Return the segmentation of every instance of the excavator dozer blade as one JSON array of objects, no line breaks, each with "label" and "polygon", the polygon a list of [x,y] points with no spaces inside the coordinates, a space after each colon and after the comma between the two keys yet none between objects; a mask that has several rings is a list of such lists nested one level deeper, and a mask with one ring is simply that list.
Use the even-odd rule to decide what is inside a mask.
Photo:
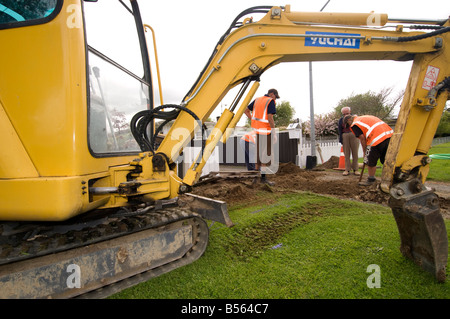
[{"label": "excavator dozer blade", "polygon": [[412,260],[422,268],[427,271],[431,272],[439,282],[445,282],[446,278],[446,268],[448,257],[448,239],[445,224],[439,208],[439,201],[437,196],[432,189],[428,189],[418,180],[414,180],[398,184],[391,188],[389,204],[392,210],[399,231],[401,242],[400,250],[404,256]]},{"label": "excavator dozer blade", "polygon": [[226,202],[213,199],[189,193],[186,193],[183,199],[178,202],[182,205],[188,206],[191,210],[199,214],[204,218],[209,220],[218,222],[230,227],[234,226],[233,222],[229,216],[227,207]]}]

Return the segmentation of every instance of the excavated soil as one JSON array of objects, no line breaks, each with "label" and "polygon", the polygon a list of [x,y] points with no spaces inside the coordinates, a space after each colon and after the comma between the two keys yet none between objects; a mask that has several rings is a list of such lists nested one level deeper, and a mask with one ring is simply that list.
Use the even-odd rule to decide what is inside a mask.
[{"label": "excavated soil", "polygon": [[[341,171],[332,169],[338,166],[339,157],[332,157],[330,160],[312,170],[308,170],[302,169],[292,163],[281,163],[276,174],[267,175],[269,180],[275,182],[274,187],[259,183],[253,183],[253,177],[237,178],[229,178],[224,174],[223,178],[217,178],[206,179],[194,187],[192,193],[203,196],[227,202],[227,205],[231,206],[235,204],[250,203],[256,200],[260,203],[261,199],[261,192],[280,193],[289,193],[301,191],[306,191],[314,193],[333,196],[338,198],[354,200],[379,204],[387,206],[389,195],[381,191],[378,183],[368,187],[362,187],[358,185],[359,177],[354,175],[343,176]],[[439,197],[441,212],[445,218],[450,218],[450,198],[438,195],[440,194],[437,190],[436,193]],[[447,183],[442,187],[450,187]]]}]

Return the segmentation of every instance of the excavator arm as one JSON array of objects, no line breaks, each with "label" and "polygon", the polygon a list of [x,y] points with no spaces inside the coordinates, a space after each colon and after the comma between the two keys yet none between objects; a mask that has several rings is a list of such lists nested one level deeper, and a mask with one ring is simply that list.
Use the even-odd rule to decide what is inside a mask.
[{"label": "excavator arm", "polygon": [[[212,150],[220,139],[224,143],[253,96],[258,85],[259,77],[263,72],[280,63],[306,61],[379,60],[391,60],[398,61],[413,60],[412,68],[399,116],[389,148],[382,174],[381,190],[391,194],[390,203],[400,232],[402,253],[433,273],[439,281],[444,281],[448,247],[445,225],[439,210],[438,200],[433,191],[424,186],[429,167],[430,160],[427,155],[446,102],[449,98],[450,78],[450,22],[445,20],[432,32],[403,32],[403,25],[397,25],[393,32],[378,28],[390,22],[386,14],[374,14],[302,13],[290,11],[290,6],[270,8],[264,18],[257,22],[247,20],[235,31],[223,37],[217,46],[208,64],[182,104],[202,120],[206,119],[228,91],[241,83],[242,88],[229,110],[225,110],[207,141],[204,151],[194,163],[182,181],[183,185],[192,185],[198,180],[202,168]],[[174,124],[158,149],[158,153],[163,153],[172,161],[176,159],[198,125],[187,112],[180,112]],[[251,82],[256,82],[242,104],[237,108],[240,97]]]},{"label": "excavator arm", "polygon": [[[412,101],[405,99],[401,112],[410,113],[412,109],[429,114],[437,114],[438,123],[446,98],[445,93],[439,97],[442,102],[435,101],[435,106],[430,112],[419,106],[419,101],[424,101],[428,93],[415,79],[424,78],[424,70],[431,61],[441,70],[440,79],[445,78],[446,50],[443,44],[445,33],[441,36],[431,36],[420,33],[381,30],[377,28],[365,28],[347,27],[351,23],[368,25],[373,22],[384,23],[388,21],[387,15],[367,14],[351,14],[348,21],[343,14],[316,13],[311,18],[309,14],[290,12],[289,8],[274,7],[270,9],[266,16],[256,23],[247,22],[218,44],[210,62],[202,73],[196,84],[185,98],[182,104],[202,120],[208,117],[229,90],[240,84],[248,86],[251,81],[259,82],[259,76],[265,71],[279,63],[309,61],[378,60],[389,60],[402,61],[415,59],[409,87]],[[181,111],[171,130],[158,149],[158,153],[165,153],[172,161],[176,159],[198,125],[188,113]],[[409,139],[414,140],[413,144],[407,141],[408,145],[418,144],[420,140],[417,131],[428,136],[428,146],[434,132],[424,119],[422,129],[406,135]],[[229,114],[236,106],[237,100],[223,116],[225,123],[242,115],[242,108],[237,109],[236,113]],[[397,167],[411,156],[411,152],[395,151]],[[388,189],[392,183],[394,168],[383,176],[383,183]],[[199,174],[187,178],[183,181],[191,186],[196,180]],[[400,117],[399,126],[410,121]],[[316,26],[317,23],[328,24],[327,26]],[[427,151],[427,145],[421,145],[423,150]],[[336,26],[345,21],[346,26]],[[307,21],[300,20],[304,17],[309,17]],[[422,40],[414,40],[423,36]],[[245,108],[245,102],[240,107]],[[410,127],[416,127],[413,122]]]}]

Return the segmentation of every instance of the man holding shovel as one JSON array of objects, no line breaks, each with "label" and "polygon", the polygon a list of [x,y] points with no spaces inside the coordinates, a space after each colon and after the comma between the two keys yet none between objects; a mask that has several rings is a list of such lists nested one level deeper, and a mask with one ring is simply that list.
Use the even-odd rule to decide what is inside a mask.
[{"label": "man holding shovel", "polygon": [[364,166],[367,165],[368,169],[368,177],[366,181],[359,182],[359,185],[364,186],[369,186],[375,183],[376,179],[375,176],[378,159],[383,165],[384,163],[390,139],[393,134],[393,131],[391,127],[380,119],[374,116],[368,115],[360,116],[348,115],[344,117],[344,123],[348,123],[352,131],[358,139],[359,139],[365,155],[364,160]]}]

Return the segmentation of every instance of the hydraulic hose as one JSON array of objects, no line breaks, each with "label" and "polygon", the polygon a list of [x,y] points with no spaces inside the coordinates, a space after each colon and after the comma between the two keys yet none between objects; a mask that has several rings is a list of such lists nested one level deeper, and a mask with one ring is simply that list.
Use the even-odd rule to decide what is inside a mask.
[{"label": "hydraulic hose", "polygon": [[427,97],[435,100],[443,90],[450,89],[450,77],[446,77],[446,78],[431,89],[428,94]]},{"label": "hydraulic hose", "polygon": [[415,41],[431,37],[445,33],[450,31],[450,27],[446,27],[435,31],[419,35],[413,36],[404,37],[400,37],[396,38],[396,42],[404,42]]},{"label": "hydraulic hose", "polygon": [[257,7],[252,7],[245,10],[240,13],[233,21],[230,26],[225,33],[221,36],[205,66],[199,75],[197,79],[191,88],[185,96],[183,101],[187,99],[190,94],[191,94],[205,72],[208,66],[211,62],[217,52],[217,47],[222,44],[225,39],[226,39],[233,29],[240,26],[238,22],[241,18],[247,15],[255,13],[267,13],[274,6],[255,6]]},{"label": "hydraulic hose", "polygon": [[410,29],[423,30],[427,29],[432,30],[440,30],[446,27],[441,26],[429,25],[412,25],[410,26],[406,27]]},{"label": "hydraulic hose", "polygon": [[[177,117],[181,111],[185,111],[190,115],[198,122],[202,128],[202,145],[204,145],[203,138],[204,127],[201,125],[201,121],[195,113],[183,106],[171,104],[167,104],[155,108],[151,110],[146,110],[136,113],[131,120],[130,125],[131,132],[142,151],[150,151],[154,154],[155,139],[158,134],[166,124]],[[149,140],[147,129],[148,125],[153,122],[154,119],[163,119],[164,121],[155,132],[152,140]],[[172,108],[175,110],[167,112],[161,109]],[[202,151],[203,153],[203,146]]]}]

